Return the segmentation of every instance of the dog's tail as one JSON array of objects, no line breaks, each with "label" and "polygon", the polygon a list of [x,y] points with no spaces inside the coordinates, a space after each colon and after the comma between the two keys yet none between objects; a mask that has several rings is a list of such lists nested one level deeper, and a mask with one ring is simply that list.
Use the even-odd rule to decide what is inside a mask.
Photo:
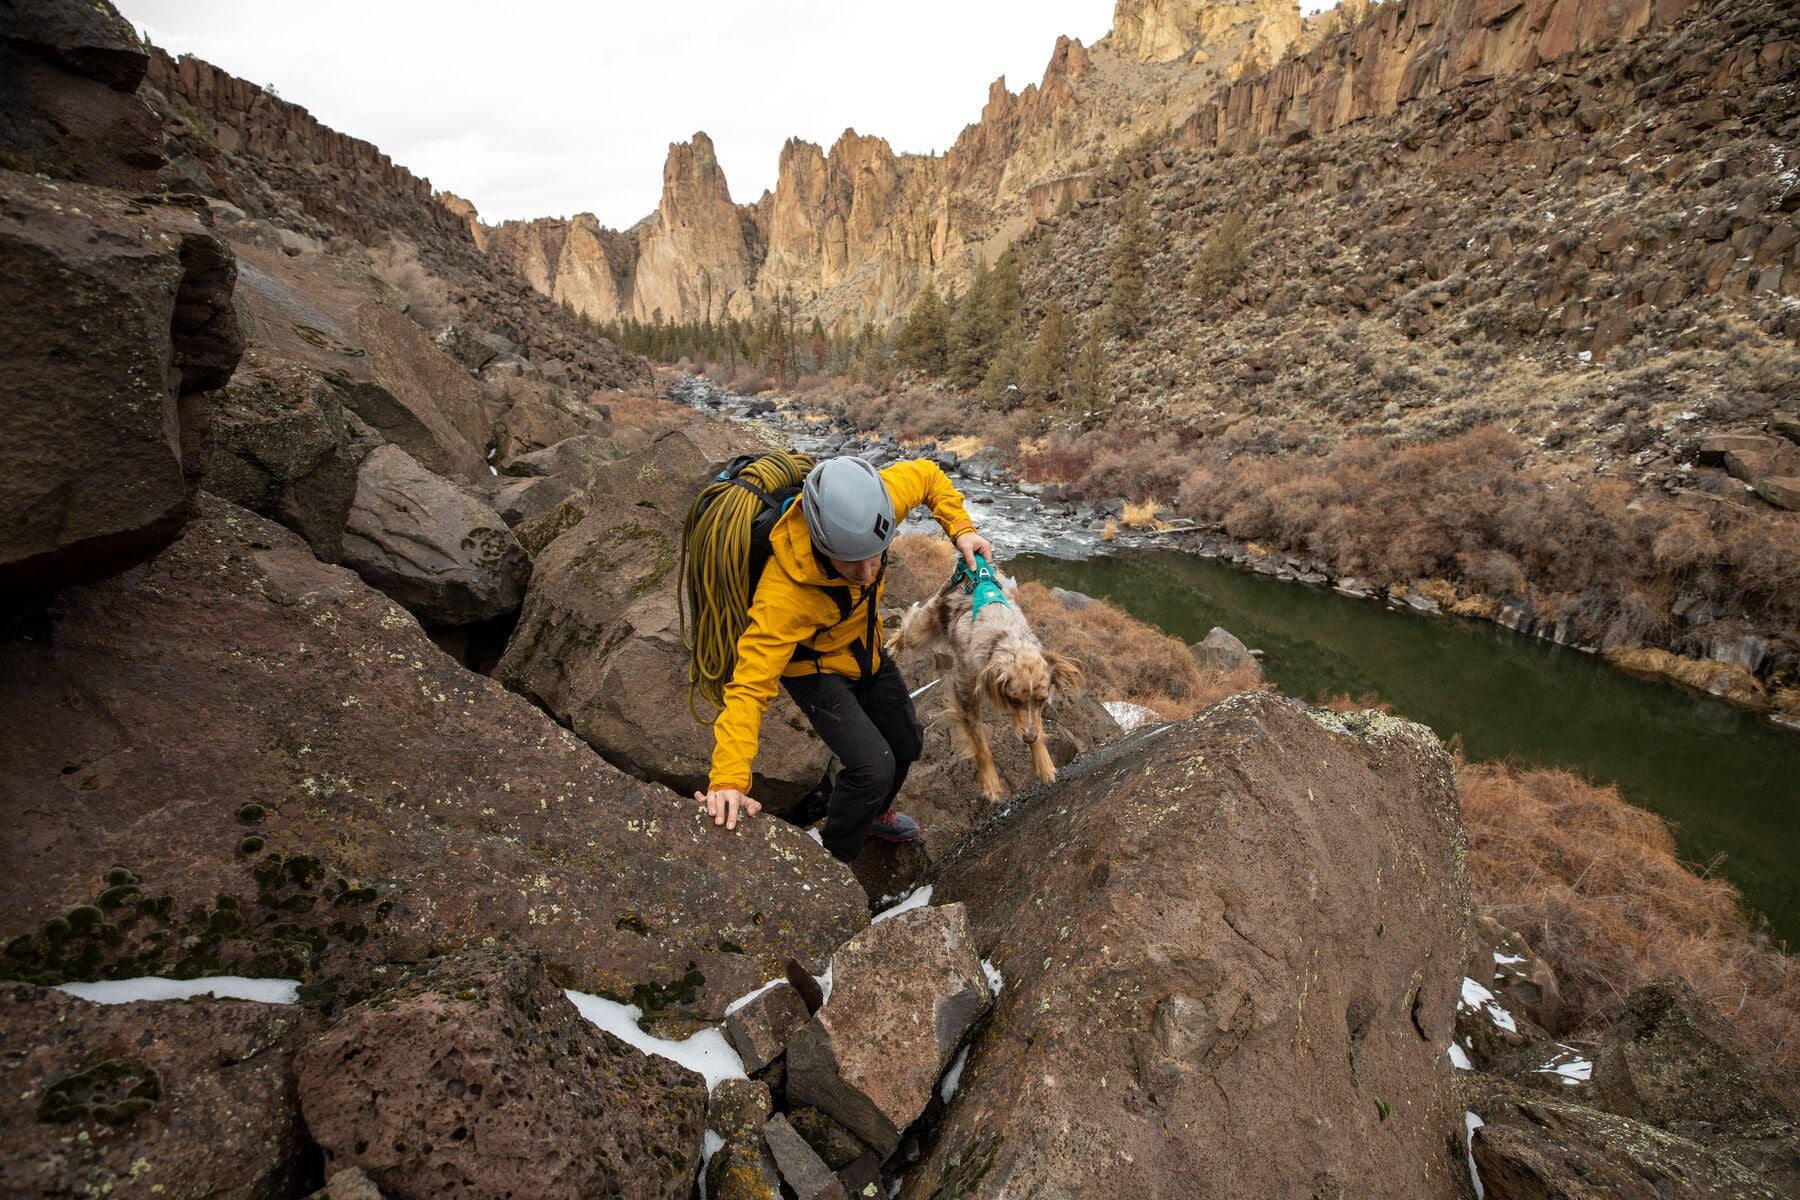
[{"label": "dog's tail", "polygon": [[948,641],[948,623],[952,618],[950,612],[953,587],[947,584],[928,600],[912,604],[905,613],[899,626],[885,644],[886,654],[895,655],[905,648],[925,648]]}]

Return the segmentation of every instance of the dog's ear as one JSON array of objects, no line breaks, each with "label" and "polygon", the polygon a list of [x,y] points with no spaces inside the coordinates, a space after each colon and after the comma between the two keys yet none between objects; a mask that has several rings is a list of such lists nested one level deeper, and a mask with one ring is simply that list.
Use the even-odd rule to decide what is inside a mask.
[{"label": "dog's ear", "polygon": [[1043,652],[1045,660],[1050,669],[1052,687],[1064,695],[1071,695],[1079,692],[1082,688],[1085,676],[1079,664],[1073,660],[1047,649]]},{"label": "dog's ear", "polygon": [[1001,659],[996,657],[988,660],[981,668],[976,677],[976,684],[979,690],[986,694],[997,709],[1008,706],[1009,700],[1004,690],[1007,674],[1007,664]]}]

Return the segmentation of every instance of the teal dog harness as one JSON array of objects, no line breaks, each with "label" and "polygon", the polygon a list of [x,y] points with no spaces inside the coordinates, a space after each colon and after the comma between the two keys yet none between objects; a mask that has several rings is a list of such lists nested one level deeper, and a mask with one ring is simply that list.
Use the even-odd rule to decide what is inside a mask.
[{"label": "teal dog harness", "polygon": [[975,554],[976,566],[972,571],[962,559],[957,562],[952,581],[952,586],[960,586],[972,595],[973,601],[971,620],[978,619],[984,607],[994,602],[1007,607],[1008,603],[996,579],[994,572],[983,555]]}]

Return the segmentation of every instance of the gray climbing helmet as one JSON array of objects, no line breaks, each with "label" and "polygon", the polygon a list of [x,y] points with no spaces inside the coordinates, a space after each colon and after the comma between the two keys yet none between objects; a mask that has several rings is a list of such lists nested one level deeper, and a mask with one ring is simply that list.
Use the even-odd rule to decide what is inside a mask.
[{"label": "gray climbing helmet", "polygon": [[868,461],[850,455],[820,461],[806,476],[803,487],[803,511],[813,546],[826,555],[849,563],[881,555],[895,535],[897,525],[892,500],[877,470]]}]

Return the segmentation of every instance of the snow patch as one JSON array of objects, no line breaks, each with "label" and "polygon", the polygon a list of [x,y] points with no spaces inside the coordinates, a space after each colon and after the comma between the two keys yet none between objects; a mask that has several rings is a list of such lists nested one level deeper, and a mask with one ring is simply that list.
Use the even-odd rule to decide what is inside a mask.
[{"label": "snow patch", "polygon": [[832,991],[833,973],[833,964],[828,964],[826,971],[820,976],[814,977],[821,987],[821,1004],[828,1002]]},{"label": "snow patch", "polygon": [[1535,1073],[1557,1075],[1565,1085],[1576,1085],[1591,1081],[1593,1064],[1573,1048],[1559,1043],[1557,1053],[1549,1060],[1535,1069]]},{"label": "snow patch", "polygon": [[1474,1131],[1486,1124],[1478,1115],[1471,1111],[1465,1111],[1465,1146],[1467,1162],[1476,1200],[1484,1200],[1484,1191],[1472,1153],[1472,1140]]},{"label": "snow patch", "polygon": [[1505,965],[1518,964],[1527,961],[1525,956],[1504,955],[1496,949],[1493,956],[1494,962],[1498,965]]},{"label": "snow patch", "polygon": [[1491,991],[1473,979],[1464,976],[1458,1008],[1470,1011],[1483,1011],[1494,1025],[1508,1032],[1517,1032],[1516,1023],[1509,1012],[1497,1002]]},{"label": "snow patch", "polygon": [[725,1010],[725,1015],[728,1016],[743,1008],[759,996],[778,985],[785,982],[785,977],[778,977],[768,981],[730,1003]]},{"label": "snow patch", "polygon": [[588,1021],[648,1054],[666,1058],[704,1076],[709,1092],[725,1078],[747,1078],[741,1059],[718,1027],[708,1027],[681,1041],[659,1038],[644,1032],[637,1023],[643,1014],[638,1007],[571,990],[564,993]]},{"label": "snow patch", "polygon": [[1455,1067],[1462,1070],[1473,1070],[1473,1064],[1466,1051],[1459,1045],[1453,1041],[1448,1048],[1448,1055]]},{"label": "snow patch", "polygon": [[1000,971],[988,959],[983,959],[980,964],[993,996],[998,997],[1004,985],[1004,978]]},{"label": "snow patch", "polygon": [[702,1162],[697,1181],[700,1200],[708,1200],[707,1181],[707,1173],[711,1158],[724,1146],[723,1137],[709,1129],[704,1132],[702,1151]]},{"label": "snow patch", "polygon": [[1116,700],[1103,702],[1103,706],[1124,731],[1129,732],[1156,719],[1158,715],[1153,709],[1127,701]]},{"label": "snow patch", "polygon": [[950,1102],[958,1087],[969,1053],[969,1046],[964,1046],[955,1059],[944,1076],[939,1089],[940,1096],[946,1104]]},{"label": "snow patch", "polygon": [[811,828],[806,831],[807,835],[818,844],[822,846],[822,834],[820,828]]},{"label": "snow patch", "polygon": [[177,980],[155,977],[60,984],[57,989],[94,1003],[113,1004],[152,1000],[175,1000],[203,996],[278,1004],[294,1004],[298,1002],[299,981],[294,980],[222,976],[188,980]]},{"label": "snow patch", "polygon": [[926,885],[915,890],[897,904],[875,915],[871,920],[871,924],[881,922],[907,911],[928,905],[933,893],[933,885]]}]

